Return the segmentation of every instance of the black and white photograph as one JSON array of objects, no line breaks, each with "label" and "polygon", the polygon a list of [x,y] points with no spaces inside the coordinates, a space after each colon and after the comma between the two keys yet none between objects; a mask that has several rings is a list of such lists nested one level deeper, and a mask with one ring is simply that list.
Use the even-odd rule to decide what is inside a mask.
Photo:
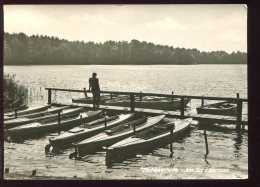
[{"label": "black and white photograph", "polygon": [[3,179],[8,180],[156,180],[219,179],[248,179],[248,101],[247,20],[248,8],[246,4],[41,4],[29,4],[17,5],[5,4],[3,8],[4,23],[3,40],[3,133],[4,137],[3,150]]}]

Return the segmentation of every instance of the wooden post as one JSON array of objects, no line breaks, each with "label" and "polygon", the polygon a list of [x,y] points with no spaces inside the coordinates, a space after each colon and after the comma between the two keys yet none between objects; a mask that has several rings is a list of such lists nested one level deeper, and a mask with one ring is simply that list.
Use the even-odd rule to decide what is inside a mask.
[{"label": "wooden post", "polygon": [[60,128],[60,112],[58,112],[58,133],[59,135],[61,131]]},{"label": "wooden post", "polygon": [[170,153],[171,151],[170,158],[174,157],[173,156],[173,131],[175,127],[175,125],[173,122],[170,127]]},{"label": "wooden post", "polygon": [[201,106],[204,106],[204,97],[201,101]]},{"label": "wooden post", "polygon": [[181,100],[181,118],[184,118],[184,106],[185,108],[184,103],[184,97],[182,97]]},{"label": "wooden post", "polygon": [[241,127],[242,115],[242,102],[243,101],[239,100],[237,102],[237,118],[236,129],[239,133],[241,131]]},{"label": "wooden post", "polygon": [[142,99],[142,92],[140,90],[140,102]]},{"label": "wooden post", "polygon": [[135,110],[135,104],[134,101],[135,103],[134,99],[135,101],[134,95],[132,92],[130,95],[130,100],[131,112],[134,112]]},{"label": "wooden post", "polygon": [[134,136],[136,132],[136,127],[134,122],[133,124],[133,132]]},{"label": "wooden post", "polygon": [[245,128],[245,123],[243,123],[242,126],[242,132],[244,132]]},{"label": "wooden post", "polygon": [[17,118],[17,109],[15,109],[15,118]]},{"label": "wooden post", "polygon": [[80,125],[82,125],[82,115],[80,115]]},{"label": "wooden post", "polygon": [[45,153],[48,153],[50,150],[51,145],[49,144],[48,143],[45,147]]},{"label": "wooden post", "polygon": [[173,124],[171,124],[170,128],[171,142],[172,144],[173,140],[173,131],[175,127],[175,126],[174,122]]},{"label": "wooden post", "polygon": [[36,170],[34,170],[33,169],[31,177],[32,176],[36,176]]},{"label": "wooden post", "polygon": [[114,156],[113,151],[109,150],[111,151],[107,151],[106,153],[105,164],[109,169],[112,165],[113,163],[113,160]]},{"label": "wooden post", "polygon": [[86,98],[88,97],[87,94],[85,86],[83,89],[84,89],[84,94]]},{"label": "wooden post", "polygon": [[206,155],[209,153],[208,144],[206,131],[204,129],[204,136],[206,149]]},{"label": "wooden post", "polygon": [[105,126],[105,131],[107,128],[107,119],[105,115],[105,124],[104,122]]},{"label": "wooden post", "polygon": [[[239,133],[241,131],[241,127],[242,115],[242,101],[238,100],[237,101],[237,118],[236,129]],[[237,99],[239,99],[239,93],[237,93]]]},{"label": "wooden post", "polygon": [[[174,93],[172,90],[172,95],[173,97]],[[174,99],[172,96],[172,104]]]},{"label": "wooden post", "polygon": [[52,97],[51,90],[49,88],[48,93],[48,104],[51,104],[51,99],[52,101],[51,95]]}]

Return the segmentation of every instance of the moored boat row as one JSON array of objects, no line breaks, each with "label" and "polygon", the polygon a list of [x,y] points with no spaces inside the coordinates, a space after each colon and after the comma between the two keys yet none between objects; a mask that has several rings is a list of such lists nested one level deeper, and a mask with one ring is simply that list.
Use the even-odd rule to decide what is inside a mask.
[{"label": "moored boat row", "polygon": [[[84,155],[98,151],[113,145],[130,137],[134,136],[155,126],[160,126],[165,120],[165,115],[160,115],[152,117],[141,116],[140,114],[135,113],[116,115],[107,115],[103,116],[101,110],[91,111],[84,111],[82,107],[75,108],[63,107],[65,106],[52,109],[62,111],[59,115],[60,119],[57,119],[57,115],[55,114],[56,119],[49,123],[47,116],[52,119],[52,114],[35,118],[30,118],[35,120],[35,121],[20,125],[14,126],[9,128],[5,128],[5,134],[12,140],[32,138],[35,136],[46,133],[57,132],[63,131],[60,135],[49,138],[49,144],[45,147],[45,151],[51,147],[55,149],[61,149],[67,146],[73,146],[76,151],[69,156],[72,157],[73,155],[77,158]],[[37,116],[46,112],[42,111],[37,114],[30,113],[32,116]],[[23,121],[23,118],[16,118],[16,122]],[[66,117],[65,113],[74,114]],[[44,116],[48,122],[44,121]],[[30,114],[24,114],[29,116]]]},{"label": "moored boat row", "polygon": [[[171,118],[165,118],[165,115],[161,115],[150,117],[137,115],[137,113],[116,115],[107,115],[103,116],[101,110],[91,111],[84,111],[83,107],[71,108],[66,106],[42,110],[30,110],[20,111],[20,116],[15,119],[6,120],[4,123],[5,133],[12,139],[21,139],[45,133],[66,131],[57,136],[49,138],[49,144],[46,146],[50,152],[50,147],[61,149],[68,146],[68,147],[73,146],[76,151],[69,155],[71,159],[73,157],[78,158],[87,154],[91,154],[101,150],[105,150],[107,159],[117,159],[129,153],[136,153],[144,151],[146,149],[152,149],[156,147],[166,145],[180,137],[182,137],[191,124],[192,118],[188,118],[179,120],[175,120]],[[222,102],[201,107],[206,112],[218,111],[226,109],[232,109],[233,113],[236,109],[236,105],[232,103]],[[148,103],[148,98],[143,99],[139,102]],[[156,99],[153,98],[151,103],[157,103]],[[159,103],[163,102],[160,98]],[[169,99],[164,101],[168,103]],[[198,113],[202,111],[197,109]],[[138,108],[138,101],[136,106]],[[9,115],[10,118],[14,116]],[[223,115],[222,113],[216,113]]]}]

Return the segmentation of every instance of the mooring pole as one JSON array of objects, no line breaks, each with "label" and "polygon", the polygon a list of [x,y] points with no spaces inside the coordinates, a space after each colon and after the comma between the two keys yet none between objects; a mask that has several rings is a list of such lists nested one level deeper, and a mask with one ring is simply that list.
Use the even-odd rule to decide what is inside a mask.
[{"label": "mooring pole", "polygon": [[204,97],[201,101],[201,106],[204,106]]},{"label": "mooring pole", "polygon": [[174,99],[173,97],[174,93],[172,90],[172,104]]},{"label": "mooring pole", "polygon": [[208,144],[206,131],[204,129],[204,136],[206,149],[206,155],[209,153]]},{"label": "mooring pole", "polygon": [[140,102],[142,99],[142,92],[140,90]]},{"label": "mooring pole", "polygon": [[52,97],[51,99],[52,96],[51,89],[48,89],[48,104],[51,104]]},{"label": "mooring pole", "polygon": [[241,127],[242,115],[242,102],[240,99],[237,103],[237,120],[236,129],[239,133],[241,131]]},{"label": "mooring pole", "polygon": [[185,108],[184,103],[184,97],[181,97],[181,118],[184,118],[184,106]]},{"label": "mooring pole", "polygon": [[134,112],[135,110],[135,100],[134,95],[132,92],[130,95],[131,108],[131,112]]},{"label": "mooring pole", "polygon": [[133,132],[134,136],[136,132],[136,127],[134,122],[133,124]]},{"label": "mooring pole", "polygon": [[58,126],[59,128],[58,133],[59,135],[61,131],[60,128],[60,112],[58,112]]},{"label": "mooring pole", "polygon": [[15,109],[15,118],[17,118],[17,109]]}]

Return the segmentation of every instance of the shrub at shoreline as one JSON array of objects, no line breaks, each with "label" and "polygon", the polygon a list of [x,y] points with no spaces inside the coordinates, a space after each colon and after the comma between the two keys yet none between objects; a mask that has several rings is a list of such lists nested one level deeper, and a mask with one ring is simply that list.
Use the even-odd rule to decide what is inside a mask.
[{"label": "shrub at shoreline", "polygon": [[21,84],[16,80],[15,79],[15,74],[4,74],[3,81],[3,86],[4,90],[3,94],[4,98],[4,109],[8,109],[20,106],[27,103],[28,93],[28,88]]}]

